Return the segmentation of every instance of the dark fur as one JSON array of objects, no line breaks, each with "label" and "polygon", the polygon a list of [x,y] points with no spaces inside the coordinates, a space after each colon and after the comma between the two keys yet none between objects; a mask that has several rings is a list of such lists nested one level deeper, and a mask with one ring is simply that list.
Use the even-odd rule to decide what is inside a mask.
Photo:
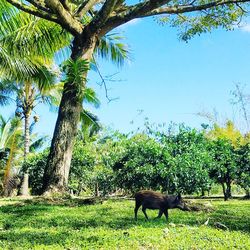
[{"label": "dark fur", "polygon": [[137,220],[137,213],[140,206],[142,206],[142,210],[147,220],[149,218],[148,217],[146,213],[146,209],[159,209],[159,213],[157,218],[161,218],[161,217],[163,213],[168,221],[168,209],[178,208],[184,210],[185,208],[185,204],[180,195],[177,196],[173,195],[165,195],[157,192],[146,190],[142,190],[144,191],[140,191],[135,194],[135,210],[134,208],[135,215],[135,220]]}]

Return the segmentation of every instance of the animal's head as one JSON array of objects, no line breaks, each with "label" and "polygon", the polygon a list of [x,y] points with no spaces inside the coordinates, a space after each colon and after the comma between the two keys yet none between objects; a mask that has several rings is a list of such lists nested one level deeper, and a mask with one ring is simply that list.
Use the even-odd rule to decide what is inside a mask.
[{"label": "animal's head", "polygon": [[175,198],[174,203],[174,207],[177,208],[182,209],[180,210],[185,210],[186,206],[184,201],[183,200],[181,196],[181,194],[178,194]]}]

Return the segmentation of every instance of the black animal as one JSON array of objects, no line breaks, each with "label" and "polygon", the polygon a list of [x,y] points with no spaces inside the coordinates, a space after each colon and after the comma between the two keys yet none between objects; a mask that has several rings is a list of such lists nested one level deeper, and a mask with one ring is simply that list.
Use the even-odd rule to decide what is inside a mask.
[{"label": "black animal", "polygon": [[135,207],[134,211],[135,215],[135,220],[137,220],[137,213],[140,206],[142,206],[142,210],[147,220],[149,218],[148,217],[146,213],[146,209],[159,209],[159,213],[157,218],[161,218],[161,217],[163,213],[168,221],[168,209],[178,208],[182,210],[187,210],[187,208],[183,200],[179,194],[178,196],[172,195],[165,195],[157,192],[146,190],[142,190],[144,191],[140,191],[135,194]]}]

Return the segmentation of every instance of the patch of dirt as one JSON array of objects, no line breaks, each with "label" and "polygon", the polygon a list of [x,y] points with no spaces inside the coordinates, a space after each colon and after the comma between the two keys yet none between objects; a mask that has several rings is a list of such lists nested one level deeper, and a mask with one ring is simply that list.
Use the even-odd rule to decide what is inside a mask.
[{"label": "patch of dirt", "polygon": [[183,210],[188,211],[195,211],[199,212],[197,211],[211,212],[215,210],[215,209],[210,202],[204,202],[200,203],[192,200],[185,200],[185,209]]}]

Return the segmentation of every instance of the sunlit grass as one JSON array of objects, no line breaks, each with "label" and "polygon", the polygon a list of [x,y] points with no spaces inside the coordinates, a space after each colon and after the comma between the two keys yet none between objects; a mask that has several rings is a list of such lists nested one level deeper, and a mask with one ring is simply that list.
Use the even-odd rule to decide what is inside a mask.
[{"label": "sunlit grass", "polygon": [[[185,212],[178,210],[170,210],[169,215],[169,225],[163,217],[159,220],[152,220],[157,215],[156,211],[148,211],[150,220],[146,221],[142,212],[139,210],[138,217],[138,221],[134,221],[133,216],[134,202],[130,200],[116,201],[109,200],[97,205],[80,205],[72,203],[59,205],[49,205],[41,202],[34,204],[32,202],[26,203],[16,200],[6,200],[0,200],[0,248],[3,249],[217,249],[250,249],[250,201],[243,201],[236,200],[227,202],[221,201],[211,201],[216,210],[210,213],[198,212]],[[225,224],[229,229],[227,232],[214,227],[214,222],[219,222]],[[204,222],[210,217],[208,226],[204,226]]]}]

